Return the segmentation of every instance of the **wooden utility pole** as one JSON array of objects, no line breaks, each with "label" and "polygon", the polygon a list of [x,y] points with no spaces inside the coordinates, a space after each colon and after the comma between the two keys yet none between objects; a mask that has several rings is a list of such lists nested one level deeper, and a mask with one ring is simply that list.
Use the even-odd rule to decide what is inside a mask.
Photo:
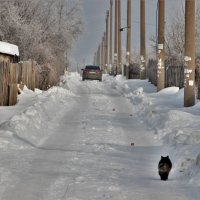
[{"label": "wooden utility pole", "polygon": [[104,53],[104,67],[103,65],[104,69],[104,73],[106,69],[105,65],[106,67],[106,32],[104,32],[104,39],[103,43]]},{"label": "wooden utility pole", "polygon": [[165,0],[158,0],[158,9],[159,7],[158,14],[158,49],[157,66],[157,91],[159,91],[165,88],[165,57],[164,46],[165,41],[164,36],[165,16]]},{"label": "wooden utility pole", "polygon": [[99,51],[100,63],[99,61],[100,65],[101,67],[102,65],[102,59],[101,58],[102,56],[101,43],[99,45]]},{"label": "wooden utility pole", "polygon": [[101,56],[101,48],[99,44],[97,54],[97,63],[100,67],[101,63],[101,58],[100,60]]},{"label": "wooden utility pole", "polygon": [[113,22],[112,24],[113,19],[112,21],[113,15],[113,0],[110,0],[110,45],[109,52],[110,50],[109,55],[109,61],[110,69],[110,73],[112,73],[113,69],[112,70],[113,59],[112,61],[113,51],[112,43],[113,37],[112,36]]},{"label": "wooden utility pole", "polygon": [[193,106],[195,103],[195,0],[186,0],[185,3],[185,56],[184,60],[185,62],[184,77],[185,75],[184,84],[184,106],[187,107]]},{"label": "wooden utility pole", "polygon": [[96,65],[97,63],[97,52],[94,53],[93,61],[93,65]]},{"label": "wooden utility pole", "polygon": [[129,69],[131,54],[131,0],[127,0],[127,33],[126,48],[126,71],[125,69],[126,73],[125,75],[127,80],[128,78],[129,80]]},{"label": "wooden utility pole", "polygon": [[146,79],[146,46],[145,42],[146,44],[145,31],[145,0],[141,0],[140,5],[140,15],[141,21],[140,32],[141,36],[140,41],[141,45],[140,50],[140,70],[141,70],[140,74],[140,78],[142,79]]},{"label": "wooden utility pole", "polygon": [[115,71],[115,75],[117,75],[118,69],[118,0],[115,0],[115,32],[114,47],[114,57]]},{"label": "wooden utility pole", "polygon": [[121,0],[118,0],[118,74],[121,74],[122,70],[122,55],[121,51],[122,53],[121,40],[121,30],[120,32],[121,24]]},{"label": "wooden utility pole", "polygon": [[108,39],[109,25],[109,20],[108,22],[109,18],[109,12],[107,9],[106,16],[106,25],[105,40],[105,69],[107,72],[108,68]]},{"label": "wooden utility pole", "polygon": [[104,36],[102,37],[101,48],[101,68],[104,69]]}]

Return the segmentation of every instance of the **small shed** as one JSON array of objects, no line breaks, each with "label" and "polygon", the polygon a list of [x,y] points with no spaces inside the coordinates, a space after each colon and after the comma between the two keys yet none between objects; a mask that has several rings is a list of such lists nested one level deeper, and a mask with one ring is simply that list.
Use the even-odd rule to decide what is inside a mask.
[{"label": "small shed", "polygon": [[12,64],[13,63],[17,63],[19,60],[19,51],[18,46],[5,42],[0,41],[0,106],[15,105],[17,100],[17,80],[16,75],[17,77],[16,68],[17,67],[13,67]]},{"label": "small shed", "polygon": [[16,45],[5,42],[0,41],[0,62],[13,63],[19,62],[19,50],[17,45],[16,47]]}]

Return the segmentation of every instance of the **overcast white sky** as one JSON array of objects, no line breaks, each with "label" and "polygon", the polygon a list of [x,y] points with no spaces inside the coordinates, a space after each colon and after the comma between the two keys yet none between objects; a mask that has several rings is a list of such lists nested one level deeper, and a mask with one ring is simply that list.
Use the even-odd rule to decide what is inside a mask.
[{"label": "overcast white sky", "polygon": [[[110,0],[81,0],[83,8],[83,13],[85,20],[85,32],[80,38],[75,47],[73,55],[74,60],[73,64],[77,66],[78,62],[81,69],[81,65],[87,64],[91,64],[93,60],[93,55],[102,39],[103,33],[105,30],[105,26],[106,10],[109,10]],[[139,52],[140,48],[140,4],[140,0],[132,0],[132,47],[135,52]],[[156,33],[156,16],[157,0],[146,0],[146,39],[147,47],[149,47],[149,38]],[[166,8],[166,27],[172,19],[172,17],[177,11],[182,9],[184,5],[185,0],[165,0]],[[127,10],[126,6],[127,0],[121,0],[122,4],[122,23],[121,21],[122,27],[126,25],[126,10]],[[125,49],[125,41],[126,33],[125,30],[122,34],[122,45]],[[114,14],[114,4],[113,6],[113,16]],[[199,4],[200,0],[197,0]]]}]

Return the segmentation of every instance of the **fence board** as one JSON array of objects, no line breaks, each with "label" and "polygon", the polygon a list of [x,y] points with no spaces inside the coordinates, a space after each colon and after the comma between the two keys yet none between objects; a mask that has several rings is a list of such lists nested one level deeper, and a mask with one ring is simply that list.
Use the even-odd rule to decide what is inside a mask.
[{"label": "fence board", "polygon": [[[165,87],[169,87],[174,86],[181,88],[183,88],[184,84],[184,66],[179,66],[167,64],[165,64]],[[148,64],[148,69],[147,71],[148,77],[152,84],[154,84],[156,87],[157,81],[157,61],[155,60],[150,60]]]},{"label": "fence board", "polygon": [[17,84],[9,84],[8,90],[9,94],[9,98],[8,103],[9,106],[14,105],[17,103],[17,90],[18,92]]}]

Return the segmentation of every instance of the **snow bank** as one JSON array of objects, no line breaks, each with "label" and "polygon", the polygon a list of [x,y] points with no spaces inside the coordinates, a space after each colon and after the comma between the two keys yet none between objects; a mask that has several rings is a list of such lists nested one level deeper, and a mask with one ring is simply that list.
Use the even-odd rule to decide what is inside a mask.
[{"label": "snow bank", "polygon": [[195,106],[188,108],[184,108],[183,104],[184,94],[184,90],[177,87],[172,87],[166,88],[160,91],[161,92],[156,92],[156,87],[148,83],[148,81],[138,80],[125,80],[121,78],[117,77],[113,81],[110,79],[111,85],[123,93],[130,101],[134,106],[135,115],[136,115],[154,131],[154,138],[166,146],[170,146],[172,150],[171,155],[175,161],[173,170],[176,171],[177,175],[182,177],[182,179],[188,181],[188,183],[193,184],[200,186],[200,127],[199,123],[200,119],[200,112],[199,114],[200,103],[198,102]]},{"label": "snow bank", "polygon": [[[127,80],[123,77],[119,75],[115,77],[104,75],[102,84],[109,84],[112,88],[117,90],[127,98],[133,105],[133,115],[137,116],[142,123],[146,124],[153,134],[152,137],[164,146],[169,146],[171,150],[170,155],[174,161],[173,166],[173,172],[184,181],[188,181],[189,184],[200,186],[200,123],[199,125],[200,115],[199,111],[200,107],[200,101],[195,106],[188,108],[183,108],[183,89],[180,90],[176,87],[170,87],[156,93],[156,87],[152,85],[146,80]],[[68,104],[73,106],[73,97],[76,93],[77,87],[81,87],[82,83],[80,75],[76,73],[73,73],[66,78],[66,76],[61,77],[60,87],[54,87],[44,92],[37,90],[34,93],[26,88],[19,97],[19,102],[15,107],[7,108],[0,108],[1,113],[6,113],[8,113],[9,109],[18,109],[17,114],[0,123],[0,149],[6,149],[8,148],[15,149],[34,148],[40,146],[48,137],[51,132],[47,133],[44,128],[48,127],[51,131],[51,124],[54,123],[54,119],[63,117],[57,111],[58,107],[68,109]],[[93,87],[97,87],[95,83]],[[28,134],[26,131],[28,126]]]},{"label": "snow bank", "polygon": [[[52,121],[55,117],[59,117],[59,113],[57,113],[57,107],[67,105],[67,101],[66,100],[70,101],[70,97],[75,95],[70,91],[60,87],[54,87],[44,92],[37,90],[35,93],[25,88],[21,95],[19,96],[21,100],[26,98],[26,101],[31,100],[27,98],[32,95],[31,99],[32,103],[25,110],[20,112],[19,114],[15,115],[0,125],[0,138],[1,136],[0,144],[0,148],[20,149],[29,148],[33,148],[38,146],[44,142],[47,137],[52,133],[48,133],[44,130],[51,125]],[[25,103],[20,101],[18,105],[20,110],[20,104]],[[28,134],[26,131],[28,128]]]}]

